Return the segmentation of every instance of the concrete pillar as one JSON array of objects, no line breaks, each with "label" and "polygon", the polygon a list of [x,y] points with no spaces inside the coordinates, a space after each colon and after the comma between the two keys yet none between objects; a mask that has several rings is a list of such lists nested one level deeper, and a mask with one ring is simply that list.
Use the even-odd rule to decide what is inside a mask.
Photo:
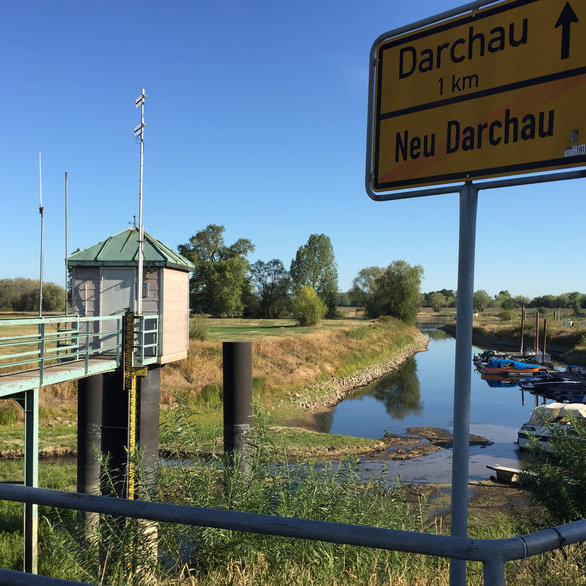
[{"label": "concrete pillar", "polygon": [[101,448],[102,452],[108,459],[108,475],[102,475],[101,484],[101,491],[103,495],[126,497],[126,477],[128,436],[129,396],[128,391],[124,389],[122,371],[120,370],[113,373],[107,373],[103,375],[102,416],[102,427]]},{"label": "concrete pillar", "polygon": [[77,492],[91,494],[99,494],[100,474],[100,466],[103,388],[103,375],[100,374],[78,380],[78,422],[77,445]]},{"label": "concrete pillar", "polygon": [[[77,492],[96,495],[100,493],[102,416],[103,386],[103,375],[99,374],[78,380],[78,421],[77,444]],[[79,512],[79,518],[83,521],[85,537],[89,539],[95,537],[99,520],[99,514],[91,512]]]},{"label": "concrete pillar", "polygon": [[[25,391],[24,401],[25,423],[25,439],[24,443],[25,453],[24,485],[30,487],[38,487],[38,452],[39,448],[38,437],[39,403],[39,388]],[[25,503],[24,508],[24,571],[36,575],[38,566],[38,504]]]},{"label": "concrete pillar", "polygon": [[246,469],[246,463],[250,450],[252,410],[252,343],[249,341],[223,342],[223,406],[224,428],[224,454],[230,460],[237,456]]},{"label": "concrete pillar", "polygon": [[155,485],[158,462],[159,444],[159,427],[161,384],[161,369],[160,365],[149,366],[148,376],[138,377],[138,417],[137,444],[142,456],[142,488],[139,487],[139,494],[137,498],[141,498],[140,491],[145,490],[147,495]]}]

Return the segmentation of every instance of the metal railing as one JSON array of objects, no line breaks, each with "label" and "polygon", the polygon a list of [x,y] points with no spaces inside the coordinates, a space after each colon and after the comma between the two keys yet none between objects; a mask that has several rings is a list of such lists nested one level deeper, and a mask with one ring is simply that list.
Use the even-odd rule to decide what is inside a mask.
[{"label": "metal railing", "polygon": [[135,335],[137,342],[135,345],[135,363],[139,366],[144,366],[156,362],[157,358],[161,353],[160,348],[159,323],[159,315],[142,315],[136,316],[137,322],[137,329]]},{"label": "metal railing", "polygon": [[[0,367],[0,374],[27,369],[38,369],[40,384],[43,385],[44,375],[47,367],[69,362],[84,361],[86,375],[88,372],[90,359],[96,357],[110,358],[120,366],[122,354],[123,330],[123,316],[119,315],[92,317],[75,316],[65,316],[5,319],[0,319]],[[159,315],[154,315],[137,316],[135,324],[135,349],[134,358],[136,366],[143,366],[157,361],[159,353]]]},{"label": "metal railing", "polygon": [[[358,525],[275,516],[263,514],[124,499],[4,484],[0,484],[0,499],[154,521],[256,533],[360,546],[479,562],[483,563],[484,583],[491,586],[505,585],[505,562],[523,559],[571,544],[586,540],[586,519],[524,535],[501,539],[473,539]],[[16,572],[0,569],[0,581],[4,584],[71,584],[76,582],[58,581],[53,578],[21,574],[23,581],[7,581],[20,579]]]}]

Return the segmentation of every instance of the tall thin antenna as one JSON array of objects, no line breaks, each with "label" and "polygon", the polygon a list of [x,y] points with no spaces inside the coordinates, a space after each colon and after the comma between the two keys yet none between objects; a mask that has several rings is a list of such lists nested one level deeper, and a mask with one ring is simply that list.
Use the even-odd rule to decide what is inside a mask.
[{"label": "tall thin antenna", "polygon": [[68,174],[65,170],[65,288],[65,315],[68,315]]},{"label": "tall thin antenna", "polygon": [[41,223],[40,226],[40,268],[39,291],[39,317],[43,316],[42,315],[43,287],[43,249],[44,227],[44,210],[42,202],[42,182],[41,159],[41,152],[39,152],[39,210]]},{"label": "tall thin antenna", "polygon": [[144,130],[145,126],[144,117],[144,107],[146,96],[145,90],[143,88],[140,96],[135,101],[135,108],[141,108],[141,123],[135,127],[134,132],[135,137],[140,137],[140,169],[139,192],[139,217],[138,258],[137,297],[136,310],[137,315],[142,315],[142,299],[143,277],[143,258],[144,236],[142,213],[143,172],[144,142]]}]

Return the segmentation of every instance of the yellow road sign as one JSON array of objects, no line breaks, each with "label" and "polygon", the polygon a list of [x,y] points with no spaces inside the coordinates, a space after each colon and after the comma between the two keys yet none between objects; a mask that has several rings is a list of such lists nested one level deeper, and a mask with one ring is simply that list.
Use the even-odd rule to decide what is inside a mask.
[{"label": "yellow road sign", "polygon": [[371,187],[374,192],[582,165],[586,162],[586,2],[582,0],[508,0],[395,37],[385,39],[372,49],[376,57],[373,67],[375,90],[373,108]]}]

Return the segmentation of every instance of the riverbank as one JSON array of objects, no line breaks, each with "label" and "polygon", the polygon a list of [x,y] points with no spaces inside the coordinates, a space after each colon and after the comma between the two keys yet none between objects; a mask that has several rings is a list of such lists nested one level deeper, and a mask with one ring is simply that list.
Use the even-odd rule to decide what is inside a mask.
[{"label": "riverbank", "polygon": [[413,342],[396,351],[389,359],[383,362],[373,364],[344,377],[333,377],[325,381],[308,387],[304,393],[296,393],[294,402],[303,409],[319,413],[330,410],[343,400],[349,392],[368,385],[394,371],[407,359],[419,352],[427,350],[428,338],[421,333],[414,335]]},{"label": "riverbank", "polygon": [[[191,446],[192,451],[217,451],[222,449],[222,339],[244,338],[253,340],[253,400],[276,449],[292,457],[307,456],[313,458],[351,457],[379,451],[385,447],[381,437],[377,440],[316,432],[318,414],[332,408],[352,390],[365,385],[391,372],[410,356],[426,348],[427,339],[418,329],[391,318],[376,320],[326,320],[319,328],[300,328],[291,320],[212,320],[215,339],[203,341],[191,340],[188,359],[167,365],[162,370],[161,450],[165,451],[165,434],[180,406],[190,409],[190,424],[203,429],[210,438],[206,445]],[[43,457],[75,453],[77,426],[76,404],[77,396],[74,382],[45,388],[41,394],[41,409],[40,441]],[[4,424],[0,424],[0,457],[20,457],[22,453],[23,426],[21,409],[11,402],[6,402]]]},{"label": "riverbank", "polygon": [[[553,357],[570,364],[586,365],[586,330],[582,327],[558,326],[556,327],[550,326],[547,331],[546,350]],[[472,340],[475,345],[503,350],[520,350],[521,330],[520,325],[514,325],[509,322],[501,322],[496,318],[492,321],[485,323],[474,322],[473,327]],[[527,324],[525,338],[525,348],[531,347],[534,337],[534,327]],[[456,332],[456,325],[454,321],[437,327],[455,338]],[[543,334],[539,345],[543,346]]]}]

